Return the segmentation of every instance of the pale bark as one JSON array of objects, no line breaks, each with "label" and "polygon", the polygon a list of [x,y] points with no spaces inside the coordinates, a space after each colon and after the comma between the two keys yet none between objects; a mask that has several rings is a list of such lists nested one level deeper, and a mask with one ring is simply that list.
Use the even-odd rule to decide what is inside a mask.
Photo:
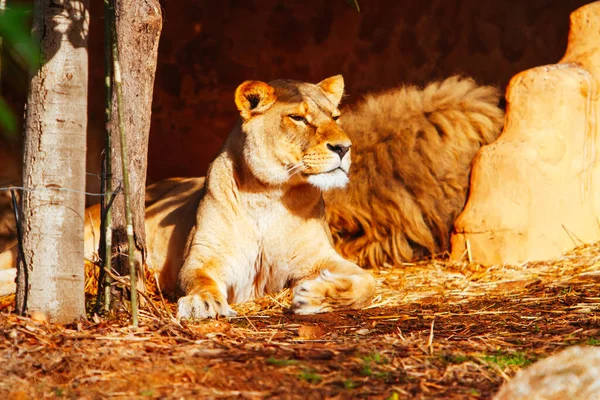
[{"label": "pale bark", "polygon": [[[128,157],[131,204],[136,247],[136,261],[141,267],[146,261],[146,253],[144,218],[144,205],[148,148],[153,90],[157,61],[158,44],[162,25],[162,15],[159,0],[124,1],[116,0],[117,36],[119,55],[123,86],[124,120],[126,136],[126,149]],[[126,275],[128,270],[126,225],[124,197],[120,194],[113,205],[113,248],[119,254],[117,270]],[[117,118],[112,118],[111,131],[113,148],[112,157],[113,189],[117,188],[122,182],[122,171],[120,153],[120,142]],[[113,97],[113,116],[117,115],[117,98]]]},{"label": "pale bark", "polygon": [[24,230],[23,234],[24,254],[27,270],[26,287],[19,286],[18,291],[26,291],[26,307],[28,312],[41,311],[52,321],[66,323],[85,316],[84,289],[84,249],[83,236],[84,220],[85,160],[86,144],[88,65],[87,40],[89,17],[89,0],[40,0],[35,2],[33,26],[35,35],[40,39],[42,66],[31,79],[27,107],[23,183],[26,189],[23,195]]}]

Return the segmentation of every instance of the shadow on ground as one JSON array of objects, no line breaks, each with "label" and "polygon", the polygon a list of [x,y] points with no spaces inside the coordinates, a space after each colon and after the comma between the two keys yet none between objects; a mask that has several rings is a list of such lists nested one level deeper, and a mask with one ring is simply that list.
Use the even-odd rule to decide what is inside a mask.
[{"label": "shadow on ground", "polygon": [[285,292],[258,301],[237,306],[240,318],[178,323],[170,317],[175,304],[157,301],[154,309],[142,313],[140,328],[135,331],[127,327],[126,315],[64,327],[35,321],[5,312],[0,315],[0,356],[4,361],[0,366],[0,397],[20,399],[53,396],[90,399],[112,397],[139,398],[279,398],[488,399],[519,369],[572,344],[600,345],[599,246],[587,246],[551,263],[529,264],[517,267],[491,268],[436,260],[378,271],[380,292],[372,308],[302,317],[288,313],[289,293]]}]

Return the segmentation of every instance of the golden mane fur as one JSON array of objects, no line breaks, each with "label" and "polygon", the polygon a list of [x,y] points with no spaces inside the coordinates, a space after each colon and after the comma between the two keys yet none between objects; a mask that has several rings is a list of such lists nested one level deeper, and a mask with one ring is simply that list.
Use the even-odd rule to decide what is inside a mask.
[{"label": "golden mane fur", "polygon": [[353,143],[353,164],[347,189],[325,192],[327,217],[338,251],[345,257],[364,267],[393,264],[447,251],[454,220],[462,210],[466,201],[472,160],[481,147],[495,140],[502,130],[504,113],[498,106],[500,94],[495,87],[479,86],[471,79],[454,76],[443,81],[431,83],[423,89],[413,86],[408,86],[373,95],[369,95],[359,104],[342,115],[342,126]]}]

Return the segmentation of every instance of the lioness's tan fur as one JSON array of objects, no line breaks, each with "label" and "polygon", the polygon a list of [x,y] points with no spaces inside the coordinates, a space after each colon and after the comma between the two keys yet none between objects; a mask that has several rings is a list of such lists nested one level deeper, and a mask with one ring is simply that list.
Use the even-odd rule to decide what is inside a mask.
[{"label": "lioness's tan fur", "polygon": [[385,262],[395,264],[448,250],[451,230],[455,219],[464,207],[468,193],[471,162],[480,147],[493,141],[500,135],[504,113],[498,106],[500,94],[495,87],[479,86],[471,79],[454,76],[443,81],[431,83],[423,89],[411,86],[368,96],[354,108],[345,111],[342,120],[344,128],[353,142],[353,165],[347,189],[326,192],[327,216],[338,250],[344,256],[365,267],[380,266]]},{"label": "lioness's tan fur", "polygon": [[235,101],[242,119],[229,136],[222,150],[210,167],[196,216],[196,223],[190,235],[179,277],[179,284],[186,295],[178,300],[178,316],[183,317],[207,317],[233,314],[228,303],[250,300],[289,286],[294,286],[293,308],[300,314],[328,311],[338,307],[358,308],[366,305],[374,295],[375,279],[357,265],[342,258],[333,247],[324,215],[324,206],[321,191],[345,185],[350,164],[350,140],[336,122],[340,112],[337,107],[343,92],[343,81],[341,75],[327,79],[317,85],[281,80],[267,84],[253,81],[245,82],[236,90]]},{"label": "lioness's tan fur", "polygon": [[[183,295],[178,302],[178,316],[202,318],[234,314],[229,304],[253,299],[289,287],[294,287],[293,308],[298,313],[312,313],[332,310],[339,307],[358,308],[367,305],[374,293],[375,279],[354,263],[345,260],[334,250],[325,217],[321,190],[345,185],[350,164],[350,141],[336,121],[340,113],[337,107],[343,92],[343,78],[337,75],[316,85],[292,81],[276,81],[269,84],[253,81],[244,82],[236,91],[235,100],[242,119],[233,129],[220,153],[211,165],[206,179],[172,179],[148,188],[146,222],[150,262],[160,273],[159,282],[163,290],[171,292],[180,289]],[[96,208],[94,222],[98,225]]]}]

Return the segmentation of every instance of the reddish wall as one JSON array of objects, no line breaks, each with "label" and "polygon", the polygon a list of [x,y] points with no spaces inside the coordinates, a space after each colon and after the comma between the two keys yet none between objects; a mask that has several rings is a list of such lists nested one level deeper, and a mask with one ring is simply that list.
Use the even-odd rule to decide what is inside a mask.
[{"label": "reddish wall", "polygon": [[[163,2],[164,27],[160,45],[154,102],[149,160],[149,182],[174,175],[203,175],[234,122],[237,114],[232,99],[234,88],[245,79],[271,80],[277,78],[290,78],[315,82],[341,72],[347,81],[348,102],[355,101],[363,92],[391,87],[407,82],[420,83],[459,72],[474,76],[481,82],[505,86],[512,74],[536,65],[556,62],[565,50],[570,12],[590,1],[574,0],[504,0],[359,0],[362,13],[357,13],[343,0],[169,0]],[[103,113],[102,2],[92,1],[90,36],[90,134],[88,171],[98,171]],[[18,111],[26,97],[18,94],[11,97]]]},{"label": "reddish wall", "polygon": [[536,65],[556,62],[564,52],[568,32],[569,12],[588,2],[579,0],[498,1],[494,0],[396,0],[358,1],[362,8],[360,14],[348,6],[346,0],[293,1],[287,0],[192,1],[169,1],[164,3],[164,32],[161,40],[150,151],[149,179],[154,180],[174,175],[202,175],[227,135],[237,115],[232,98],[235,87],[245,79],[271,80],[277,78],[290,78],[316,82],[330,75],[342,73],[347,83],[348,102],[355,101],[361,93],[391,87],[407,82],[421,83],[457,72],[472,75],[482,82],[505,86],[514,73]]}]

